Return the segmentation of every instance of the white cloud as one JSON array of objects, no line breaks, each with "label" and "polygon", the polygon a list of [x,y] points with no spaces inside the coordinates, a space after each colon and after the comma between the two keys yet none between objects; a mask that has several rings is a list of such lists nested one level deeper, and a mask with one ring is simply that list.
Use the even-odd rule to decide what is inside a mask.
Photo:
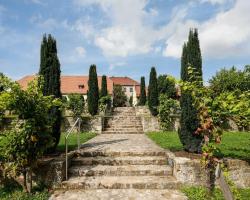
[{"label": "white cloud", "polygon": [[183,42],[187,39],[188,35],[189,28],[196,27],[199,29],[199,33],[202,52],[205,57],[221,58],[225,57],[234,56],[242,56],[249,55],[250,51],[250,43],[247,41],[250,41],[250,11],[249,13],[250,5],[250,1],[241,0],[237,0],[234,6],[230,9],[226,11],[222,11],[212,18],[202,23],[199,23],[196,21],[185,20],[185,18],[179,20],[178,24],[175,28],[172,35],[167,39],[166,44],[166,48],[164,51],[163,55],[178,58],[180,57],[182,48]]},{"label": "white cloud", "polygon": [[86,53],[86,51],[83,47],[79,46],[75,48],[75,50],[78,56],[81,57],[85,57]]},{"label": "white cloud", "polygon": [[125,62],[118,62],[110,64],[109,69],[112,70],[116,68],[117,67],[125,66],[127,63]]},{"label": "white cloud", "polygon": [[200,0],[202,4],[203,3],[208,2],[214,5],[217,4],[222,4],[226,3],[230,1],[233,1],[231,0]]}]

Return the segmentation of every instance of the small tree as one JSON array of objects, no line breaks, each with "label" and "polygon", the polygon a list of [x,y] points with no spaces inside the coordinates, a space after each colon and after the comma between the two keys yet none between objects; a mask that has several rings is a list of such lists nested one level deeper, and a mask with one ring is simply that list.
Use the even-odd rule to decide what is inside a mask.
[{"label": "small tree", "polygon": [[126,106],[127,98],[126,94],[125,93],[123,90],[121,85],[114,85],[113,94],[113,106],[116,107],[122,107]]},{"label": "small tree", "polygon": [[145,81],[145,77],[141,77],[140,93],[139,105],[143,105],[141,106],[145,105],[146,101],[146,96]]},{"label": "small tree", "polygon": [[129,104],[132,108],[133,104],[133,96],[130,96],[129,100]]},{"label": "small tree", "polygon": [[43,96],[42,87],[39,87],[36,82],[30,84],[26,91],[22,90],[19,85],[13,84],[10,92],[4,92],[10,96],[9,101],[5,102],[7,106],[7,109],[15,111],[17,115],[17,119],[12,123],[12,127],[5,132],[6,141],[3,145],[2,151],[4,152],[4,157],[3,161],[5,174],[14,178],[18,177],[19,175],[23,175],[24,179],[22,186],[26,192],[31,192],[32,183],[28,188],[27,182],[33,183],[32,182],[32,172],[37,163],[37,160],[47,149],[53,145],[53,138],[51,134],[53,126],[54,119],[49,115],[52,107],[61,105],[60,101],[51,96]]},{"label": "small tree", "polygon": [[96,67],[95,65],[91,65],[89,70],[89,74],[88,87],[89,88],[87,96],[88,108],[89,113],[92,115],[96,115],[98,111],[99,92],[98,85],[98,81],[97,76]]},{"label": "small tree", "polygon": [[85,102],[84,99],[83,95],[79,94],[71,94],[68,96],[69,100],[67,102],[67,108],[72,112],[73,116],[74,119],[75,117],[75,119],[81,116],[81,115],[84,111]]},{"label": "small tree", "polygon": [[[197,115],[198,111],[196,107],[195,107],[193,103],[195,99],[189,91],[182,90],[181,93],[180,103],[181,109],[181,113],[180,124],[181,126],[178,132],[180,140],[183,145],[185,150],[191,152],[196,152],[201,153],[202,136],[193,134],[199,125],[199,119]],[[203,86],[202,79],[202,65],[201,54],[199,45],[198,32],[196,29],[194,30],[191,29],[189,35],[188,42],[184,44],[183,49],[181,61],[181,81],[191,82],[198,81]],[[192,77],[189,72],[189,71],[190,66],[193,71]]]},{"label": "small tree", "polygon": [[153,67],[151,68],[150,77],[148,91],[148,104],[151,114],[155,116],[159,113],[158,112],[157,108],[159,103],[158,96],[158,89],[157,80],[157,76],[156,72],[155,67]]},{"label": "small tree", "polygon": [[108,95],[107,84],[107,80],[105,75],[103,75],[102,78],[102,83],[101,88],[100,97],[103,97]]},{"label": "small tree", "polygon": [[164,94],[168,96],[168,98],[172,98],[175,99],[176,97],[176,96],[175,79],[169,75],[165,75],[166,74],[162,75],[159,75],[158,80],[158,88],[159,94]]},{"label": "small tree", "polygon": [[[60,73],[61,75],[60,67],[60,63],[57,54],[57,48],[56,41],[49,33],[48,37],[44,34],[43,39],[41,44],[40,55],[40,64],[39,75],[41,75],[42,79],[43,79],[41,87],[42,87],[43,94],[48,96],[52,95],[56,98],[60,98],[62,97],[60,89]],[[50,149],[51,152],[55,151],[57,145],[58,145],[60,138],[61,132],[60,127],[61,129],[61,120],[62,116],[60,109],[57,107],[53,107],[52,109],[51,107],[50,117],[54,119],[55,119],[54,122],[52,132],[53,136],[55,139],[54,147]],[[41,80],[40,83],[41,85]]]}]

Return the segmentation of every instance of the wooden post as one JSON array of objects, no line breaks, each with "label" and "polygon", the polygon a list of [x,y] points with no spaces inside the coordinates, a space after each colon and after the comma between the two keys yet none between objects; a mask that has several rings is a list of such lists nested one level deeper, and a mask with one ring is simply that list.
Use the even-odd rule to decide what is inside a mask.
[{"label": "wooden post", "polygon": [[226,200],[234,200],[234,198],[229,186],[225,179],[225,178],[221,170],[220,164],[218,164],[216,168],[216,173],[215,171],[216,178],[218,181],[220,187],[222,191],[223,195],[225,199]]}]

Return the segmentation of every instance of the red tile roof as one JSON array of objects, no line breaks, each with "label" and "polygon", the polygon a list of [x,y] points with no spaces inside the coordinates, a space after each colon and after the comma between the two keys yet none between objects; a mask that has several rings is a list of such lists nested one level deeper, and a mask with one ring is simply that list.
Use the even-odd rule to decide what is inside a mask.
[{"label": "red tile roof", "polygon": [[110,77],[110,78],[114,83],[116,85],[133,86],[136,85],[140,85],[138,82],[128,77]]},{"label": "red tile roof", "polygon": [[[61,90],[62,94],[78,93],[81,94],[87,94],[88,88],[88,76],[61,76]],[[35,75],[28,75],[30,76],[26,76],[18,81],[17,81],[21,86],[23,89],[27,89],[28,83],[34,79],[35,77]],[[113,90],[113,82],[108,76],[107,79],[107,86],[109,94],[112,94]],[[101,87],[101,81],[102,77],[100,76],[98,76],[98,85],[100,89]],[[82,88],[79,86],[83,85],[84,87]]]}]

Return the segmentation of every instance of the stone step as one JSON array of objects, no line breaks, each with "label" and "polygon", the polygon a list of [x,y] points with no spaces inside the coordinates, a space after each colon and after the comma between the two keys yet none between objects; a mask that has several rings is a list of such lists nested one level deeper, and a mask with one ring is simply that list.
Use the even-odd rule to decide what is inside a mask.
[{"label": "stone step", "polygon": [[165,190],[157,189],[139,189],[141,190],[133,189],[97,189],[93,190],[66,190],[68,191],[60,190],[54,191],[50,199],[51,200],[188,200],[188,199],[184,194],[179,191],[170,189],[163,189]]},{"label": "stone step", "polygon": [[69,169],[69,171],[70,175],[75,176],[167,176],[172,175],[172,168],[169,166],[159,165],[161,166],[155,165],[123,165],[119,166],[99,165],[88,165],[84,166],[74,166]]},{"label": "stone step", "polygon": [[141,131],[103,131],[102,134],[145,134]]},{"label": "stone step", "polygon": [[142,127],[140,128],[127,128],[119,127],[121,128],[113,127],[108,127],[104,129],[104,131],[108,131],[121,132],[143,132],[143,128]]},{"label": "stone step", "polygon": [[97,176],[95,177],[71,177],[68,181],[64,181],[61,185],[62,188],[67,189],[177,189],[181,187],[181,183],[177,181],[176,180],[173,176]]},{"label": "stone step", "polygon": [[110,157],[114,157],[131,156],[165,156],[167,160],[168,154],[166,151],[131,151],[98,151],[92,150],[94,151],[89,151],[79,150],[81,151],[77,151],[77,156],[88,157],[95,157],[99,156]]},{"label": "stone step", "polygon": [[107,125],[105,127],[109,128],[110,126],[111,128],[111,126],[112,125],[112,127],[113,127],[118,128],[142,128],[142,125],[140,124],[136,125],[132,124],[119,124],[113,123],[115,124],[105,124]]},{"label": "stone step", "polygon": [[167,158],[163,156],[132,156],[112,157],[106,157],[98,156],[96,157],[79,157],[72,159],[71,164],[72,166],[81,165],[99,165],[97,164],[106,165],[116,165],[114,166],[121,165],[166,165],[167,163]]}]

